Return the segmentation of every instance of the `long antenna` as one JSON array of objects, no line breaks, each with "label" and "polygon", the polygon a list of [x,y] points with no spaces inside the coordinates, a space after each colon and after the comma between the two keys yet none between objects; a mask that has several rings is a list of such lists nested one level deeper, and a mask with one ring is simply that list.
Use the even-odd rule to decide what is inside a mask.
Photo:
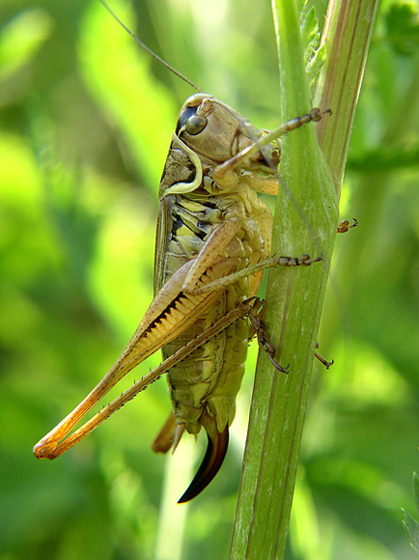
[{"label": "long antenna", "polygon": [[156,54],[144,43],[123,23],[106,2],[105,0],[100,0],[100,1],[117,22],[120,24],[137,43],[141,47],[149,54],[161,64],[174,74],[184,81],[200,93],[204,93],[202,89],[200,88],[189,79],[178,71],[173,67],[166,62],[160,57]]}]

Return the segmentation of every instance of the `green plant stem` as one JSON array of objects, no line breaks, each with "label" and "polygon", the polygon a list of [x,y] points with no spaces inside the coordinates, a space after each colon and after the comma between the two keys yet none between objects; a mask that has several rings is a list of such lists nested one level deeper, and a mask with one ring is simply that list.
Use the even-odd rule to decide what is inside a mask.
[{"label": "green plant stem", "polygon": [[334,0],[329,3],[323,35],[323,40],[326,46],[326,63],[322,69],[314,98],[316,104],[322,107],[328,107],[332,110],[333,118],[328,122],[320,122],[316,130],[320,145],[335,183],[336,193],[340,196],[354,116],[366,64],[367,57],[379,2],[379,0],[365,0],[361,2],[353,2],[349,0]]},{"label": "green plant stem", "polygon": [[[275,270],[270,273],[266,301],[266,324],[270,339],[277,348],[277,361],[284,366],[289,364],[289,376],[276,372],[264,354],[260,353],[256,375],[230,559],[270,560],[284,556],[303,425],[318,328],[338,218],[338,200],[355,106],[360,87],[376,9],[376,1],[370,1],[369,26],[356,27],[356,8],[360,3],[333,2],[329,8],[329,18],[324,37],[329,55],[321,76],[321,87],[332,94],[321,108],[338,107],[332,119],[325,118],[319,133],[332,170],[333,180],[317,141],[314,127],[309,125],[291,134],[284,140],[281,161],[281,181],[274,222],[272,254],[295,256],[307,251],[311,256],[323,256],[323,261],[307,269]],[[292,0],[272,0],[278,43],[281,85],[281,115],[283,121],[307,111],[310,105],[296,5]],[[334,45],[339,34],[339,53],[330,53],[330,45]],[[333,125],[333,134],[328,129],[334,117],[339,125],[344,120],[342,130]],[[357,50],[353,50],[354,36],[347,32],[350,27],[355,30]],[[351,75],[335,70],[343,62]],[[346,104],[346,94],[351,102]]]}]

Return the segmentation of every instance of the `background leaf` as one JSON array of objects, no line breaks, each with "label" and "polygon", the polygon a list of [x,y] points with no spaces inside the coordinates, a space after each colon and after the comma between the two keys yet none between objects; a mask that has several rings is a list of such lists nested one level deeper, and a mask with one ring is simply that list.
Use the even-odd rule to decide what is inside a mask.
[{"label": "background leaf", "polygon": [[[404,525],[413,551],[417,558],[419,556],[419,524],[409,513],[402,509],[404,516]],[[419,479],[416,473],[414,472],[412,481],[413,491],[415,502],[417,512],[419,513]]]},{"label": "background leaf", "polygon": [[[167,519],[182,515],[186,518],[178,530],[179,545],[167,558],[211,560],[228,556],[255,363],[255,348],[251,350],[226,464],[206,492],[185,510],[173,504],[175,513],[167,517],[161,508],[166,459],[152,454],[148,446],[170,409],[164,380],[154,385],[71,451],[54,462],[35,461],[30,448],[88,392],[118,356],[152,298],[152,268],[158,182],[179,107],[192,90],[140,53],[97,1],[53,2],[38,0],[37,11],[43,23],[25,57],[9,51],[20,62],[0,76],[0,417],[0,559],[164,559],[156,544],[169,529]],[[403,52],[387,28],[393,10],[404,10],[404,2],[382,0],[356,116],[343,191],[342,217],[358,217],[360,227],[337,239],[319,340],[322,354],[336,362],[328,373],[316,367],[309,397],[287,559],[392,560],[412,557],[401,522],[400,507],[411,502],[411,472],[418,469],[419,397],[418,345],[419,257],[418,161],[415,156],[419,143],[419,57],[417,41],[411,40]],[[269,2],[153,0],[112,5],[149,46],[203,88],[237,109],[259,127],[273,128],[279,124],[277,55]],[[7,42],[9,27],[33,8],[33,2],[6,0],[0,3],[1,38]],[[192,441],[179,447],[178,472],[186,471],[205,448],[204,438],[195,446]],[[186,487],[180,477],[170,476],[170,485],[178,497]],[[325,2],[313,1],[320,27],[324,20]],[[160,359],[156,356],[132,375],[137,378]],[[29,38],[25,27],[16,46]]]}]

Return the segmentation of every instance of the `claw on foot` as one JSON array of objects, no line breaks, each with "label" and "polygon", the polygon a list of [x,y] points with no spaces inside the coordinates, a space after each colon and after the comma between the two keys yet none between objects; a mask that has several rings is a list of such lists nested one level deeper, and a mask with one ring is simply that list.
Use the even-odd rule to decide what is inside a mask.
[{"label": "claw on foot", "polygon": [[285,368],[276,362],[275,357],[276,350],[274,345],[270,342],[266,336],[265,329],[265,325],[261,316],[263,311],[262,310],[263,304],[262,300],[258,300],[249,312],[249,318],[253,330],[257,336],[259,346],[263,347],[269,360],[279,372],[287,374],[289,373],[289,365]]},{"label": "claw on foot", "polygon": [[[332,358],[332,361],[328,361],[324,358],[316,351],[315,350],[314,354],[316,358],[320,361],[327,370],[334,364],[334,360]],[[319,348],[319,344],[320,343],[316,342],[316,348]]]},{"label": "claw on foot", "polygon": [[354,223],[350,224],[349,220],[342,220],[337,228],[336,232],[339,233],[345,233],[351,229],[357,227],[358,225],[358,221],[356,218],[352,218],[353,222]]}]

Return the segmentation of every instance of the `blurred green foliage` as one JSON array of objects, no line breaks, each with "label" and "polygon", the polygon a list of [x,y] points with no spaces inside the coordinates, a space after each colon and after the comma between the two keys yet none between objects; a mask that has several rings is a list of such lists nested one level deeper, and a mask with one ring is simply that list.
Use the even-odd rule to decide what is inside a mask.
[{"label": "blurred green foliage", "polygon": [[[0,4],[0,270],[1,434],[0,559],[202,559],[227,558],[239,478],[256,349],[252,347],[227,461],[214,483],[188,507],[174,504],[189,481],[194,458],[203,452],[205,440],[183,442],[173,459],[153,455],[148,445],[168,413],[169,401],[164,381],[155,384],[70,452],[54,462],[35,461],[30,448],[88,392],[118,356],[152,298],[152,270],[158,182],[180,105],[191,90],[144,54],[96,0],[67,2],[6,0]],[[361,226],[338,239],[320,335],[321,352],[336,363],[328,373],[316,364],[302,447],[287,559],[392,560],[412,557],[402,525],[401,505],[412,512],[411,472],[418,469],[419,394],[419,190],[419,23],[416,3],[382,0],[358,108],[342,198],[342,217],[357,216]],[[113,0],[112,8],[148,45],[203,88],[233,106],[261,128],[277,126],[278,81],[275,44],[269,2],[156,0],[129,3]],[[157,355],[135,373],[137,378],[158,362]],[[313,1],[321,22],[326,4]]]},{"label": "blurred green foliage", "polygon": [[[403,523],[411,546],[416,558],[419,558],[419,522],[403,509],[404,517]],[[419,479],[416,473],[414,471],[412,482],[414,498],[415,500],[416,510],[419,514]]]}]

